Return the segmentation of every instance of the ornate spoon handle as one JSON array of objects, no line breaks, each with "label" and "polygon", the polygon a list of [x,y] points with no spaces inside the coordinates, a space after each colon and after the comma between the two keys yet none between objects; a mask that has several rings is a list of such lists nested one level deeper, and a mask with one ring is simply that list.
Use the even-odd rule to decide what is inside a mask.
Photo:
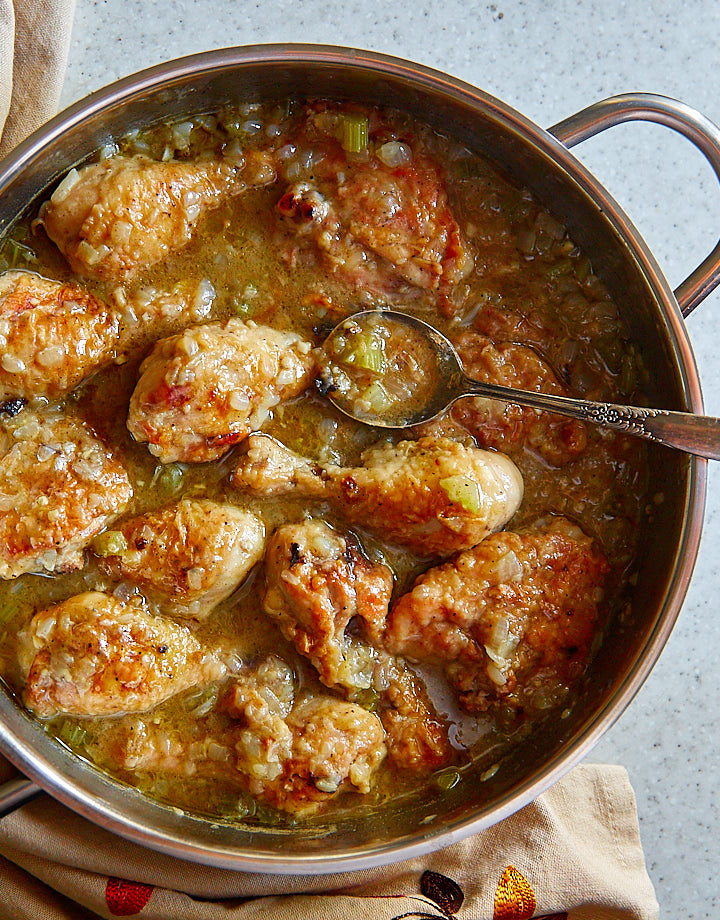
[{"label": "ornate spoon handle", "polygon": [[633,407],[576,399],[555,395],[513,389],[511,395],[505,387],[484,383],[465,376],[463,396],[480,396],[523,405],[568,416],[634,435],[699,456],[711,459],[720,459],[720,419],[681,412],[641,407]]}]

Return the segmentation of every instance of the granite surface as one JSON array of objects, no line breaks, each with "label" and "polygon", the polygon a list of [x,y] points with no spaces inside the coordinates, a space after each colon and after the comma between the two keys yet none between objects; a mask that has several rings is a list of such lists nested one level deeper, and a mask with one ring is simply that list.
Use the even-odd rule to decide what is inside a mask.
[{"label": "granite surface", "polygon": [[[67,104],[120,76],[179,55],[234,44],[279,41],[314,41],[367,48],[406,57],[449,72],[495,94],[544,127],[596,100],[619,92],[648,91],[680,98],[720,124],[720,95],[717,82],[720,69],[720,5],[716,0],[656,1],[646,5],[607,0],[602,5],[590,0],[531,2],[517,0],[390,3],[373,0],[347,0],[342,4],[324,0],[245,2],[234,0],[78,0],[64,99]],[[716,876],[720,861],[720,815],[716,787],[720,764],[720,669],[717,664],[720,647],[720,468],[712,468],[703,541],[693,580],[679,621],[654,671],[630,707],[592,752],[590,759],[625,764],[635,788],[647,863],[665,917],[693,920],[720,916]],[[626,125],[582,145],[576,153],[616,197],[638,227],[674,287],[716,243],[720,221],[720,188],[703,156],[686,141],[655,125]],[[703,385],[707,412],[720,416],[720,291],[710,295],[688,322]]]}]

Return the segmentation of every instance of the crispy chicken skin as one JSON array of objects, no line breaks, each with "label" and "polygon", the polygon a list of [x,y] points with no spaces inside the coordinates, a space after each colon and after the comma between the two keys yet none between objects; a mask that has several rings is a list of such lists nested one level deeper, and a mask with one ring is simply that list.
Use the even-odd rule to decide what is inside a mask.
[{"label": "crispy chicken skin", "polygon": [[446,725],[436,714],[420,682],[404,663],[390,655],[380,646],[393,584],[392,572],[385,565],[372,563],[363,555],[355,537],[341,534],[319,519],[313,519],[302,523],[280,526],[269,542],[266,566],[266,588],[264,607],[267,614],[277,621],[284,636],[314,665],[324,685],[344,692],[352,701],[362,691],[378,691],[377,713],[388,734],[386,742],[390,759],[402,768],[431,769],[448,762],[452,756]]},{"label": "crispy chicken skin", "polygon": [[[585,449],[587,442],[587,429],[583,422],[513,404],[477,397],[460,400],[453,409],[453,416],[471,432],[481,446],[492,448],[511,454],[527,449],[535,451],[549,463],[559,466],[574,459]],[[565,396],[569,393],[559,382],[552,370],[531,348],[511,343],[494,343],[485,336],[469,331],[456,338],[455,343],[468,375],[481,381],[533,391]]]},{"label": "crispy chicken skin", "polygon": [[556,518],[542,528],[522,533],[503,532],[487,538],[482,543],[419,577],[411,591],[400,598],[390,612],[385,637],[387,647],[414,660],[449,664],[448,675],[458,692],[461,706],[471,713],[485,711],[495,700],[517,701],[522,695],[550,686],[567,685],[581,673],[586,663],[609,567],[602,553],[578,527],[564,518]]},{"label": "crispy chicken skin", "polygon": [[136,441],[147,442],[151,453],[165,463],[174,461],[201,462],[217,459],[266,421],[273,407],[301,393],[311,383],[316,365],[310,344],[293,333],[281,331],[231,318],[225,323],[189,327],[183,333],[160,340],[141,365],[139,379],[131,398],[127,426]]},{"label": "crispy chicken skin", "polygon": [[[505,525],[518,508],[523,494],[522,477],[512,461],[501,454],[464,446],[449,439],[428,437],[370,448],[362,454],[362,466],[355,468],[321,467],[295,454],[271,437],[253,434],[247,439],[247,449],[234,470],[232,480],[237,488],[264,495],[293,493],[321,501],[328,501],[351,522],[381,535],[383,539],[409,547],[420,554],[445,556],[477,544],[489,534]],[[477,500],[476,511],[449,496],[458,483]]]},{"label": "crispy chicken skin", "polygon": [[393,587],[393,574],[386,565],[372,563],[361,553],[359,543],[349,535],[342,535],[320,520],[314,519],[303,523],[283,525],[271,536],[266,557],[266,589],[263,604],[265,612],[277,622],[284,636],[314,665],[323,683],[331,687],[340,686],[349,690],[369,688],[374,664],[372,652],[365,643],[346,633],[352,618],[361,619],[366,634],[379,636],[382,632]]},{"label": "crispy chicken skin", "polygon": [[270,162],[262,163],[251,157],[242,170],[226,162],[158,162],[143,156],[115,156],[70,172],[56,190],[41,212],[45,230],[78,275],[94,279],[124,281],[166,258],[189,243],[201,218],[229,198],[243,192],[249,185],[263,185],[275,180],[275,172]]},{"label": "crispy chicken skin", "polygon": [[190,630],[167,619],[151,615],[141,605],[127,604],[102,592],[87,592],[35,614],[21,640],[20,660],[27,676],[24,698],[26,706],[42,718],[61,713],[83,716],[95,716],[146,711],[172,696],[193,686],[217,679],[225,672],[224,664],[196,640]]},{"label": "crispy chicken skin", "polygon": [[422,289],[437,290],[456,284],[472,270],[473,258],[450,208],[440,168],[429,156],[413,152],[410,144],[395,144],[395,151],[402,150],[401,162],[390,165],[373,151],[373,142],[385,128],[373,114],[370,128],[371,142],[367,156],[347,155],[336,135],[343,122],[334,111],[310,107],[305,128],[311,142],[323,149],[324,156],[314,165],[312,182],[304,181],[291,184],[277,202],[277,210],[286,231],[300,247],[312,247],[328,267],[357,285],[389,293],[405,282]]},{"label": "crispy chicken skin", "polygon": [[55,411],[37,412],[27,409],[0,424],[0,577],[7,579],[29,572],[62,572],[81,567],[83,563],[83,550],[90,540],[124,510],[132,495],[132,488],[126,471],[122,465],[84,423]]},{"label": "crispy chicken skin", "polygon": [[216,605],[231,594],[262,556],[265,544],[265,530],[263,522],[257,517],[232,505],[205,500],[184,500],[176,504],[124,521],[115,529],[127,546],[121,553],[102,556],[99,566],[109,575],[131,581],[162,596],[168,609],[175,615],[201,619],[206,617]]},{"label": "crispy chicken skin", "polygon": [[55,397],[71,390],[95,370],[113,360],[117,353],[120,325],[118,314],[82,286],[54,281],[25,270],[12,270],[0,276],[0,400],[14,395],[30,399],[40,396]]}]

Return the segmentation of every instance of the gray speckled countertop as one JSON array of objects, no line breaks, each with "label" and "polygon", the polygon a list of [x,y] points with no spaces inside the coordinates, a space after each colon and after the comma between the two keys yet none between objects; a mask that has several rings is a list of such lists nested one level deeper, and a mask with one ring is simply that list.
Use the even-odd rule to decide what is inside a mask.
[{"label": "gray speckled countertop", "polygon": [[[393,4],[376,0],[349,0],[344,4],[318,0],[246,0],[78,0],[63,103],[69,103],[120,76],[173,57],[232,44],[278,41],[312,41],[362,47],[406,57],[456,75],[499,97],[545,127],[592,102],[618,92],[647,91],[678,97],[719,123],[720,7],[716,0],[656,0],[648,5],[574,0],[469,2],[461,0]],[[693,581],[677,625],[654,671],[631,706],[593,751],[589,759],[626,765],[635,789],[648,868],[665,917],[693,920],[720,916],[716,874],[720,864],[720,814],[716,789],[720,763],[720,668],[716,665],[720,649],[720,465],[711,470],[704,538]],[[672,285],[676,286],[715,244],[720,228],[720,190],[704,158],[685,141],[657,125],[627,125],[588,142],[576,151],[626,210],[644,236]],[[711,295],[688,321],[709,414],[720,415],[720,290]]]}]

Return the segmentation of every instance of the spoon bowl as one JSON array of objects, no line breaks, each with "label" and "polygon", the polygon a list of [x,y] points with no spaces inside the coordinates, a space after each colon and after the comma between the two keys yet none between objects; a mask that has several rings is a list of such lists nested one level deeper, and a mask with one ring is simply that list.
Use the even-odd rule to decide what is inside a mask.
[{"label": "spoon bowl", "polygon": [[428,422],[442,414],[460,398],[476,396],[517,404],[570,417],[642,438],[709,459],[720,459],[720,419],[669,410],[597,402],[485,383],[468,376],[453,344],[433,326],[413,316],[397,311],[380,309],[356,313],[339,323],[328,336],[323,347],[327,360],[317,380],[318,390],[346,415],[360,422],[382,428],[401,429]]}]

